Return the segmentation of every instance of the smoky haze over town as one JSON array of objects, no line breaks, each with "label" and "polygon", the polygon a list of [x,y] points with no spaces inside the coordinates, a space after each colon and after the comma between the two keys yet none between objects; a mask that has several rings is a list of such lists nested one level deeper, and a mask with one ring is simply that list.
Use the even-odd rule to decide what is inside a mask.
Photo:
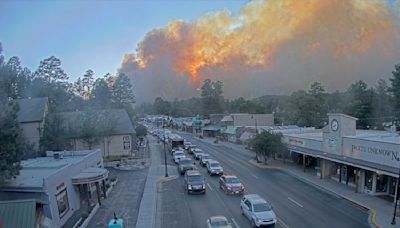
[{"label": "smoky haze over town", "polygon": [[183,228],[245,228],[249,227],[304,228],[392,228],[400,226],[400,0],[212,0],[192,1],[172,0],[96,1],[90,0],[24,1],[0,0],[0,228]]},{"label": "smoky haze over town", "polygon": [[[354,81],[362,79],[373,86],[379,78],[386,79],[391,75],[391,67],[400,59],[400,26],[398,2],[374,1],[251,1],[235,14],[225,10],[209,13],[193,21],[170,21],[167,26],[149,31],[132,54],[126,55],[119,71],[130,76],[140,98],[146,101],[153,101],[157,95],[168,99],[179,98],[187,98],[198,94],[197,89],[206,77],[224,82],[225,96],[229,98],[241,97],[253,98],[268,94],[288,94],[298,89],[306,89],[313,81],[319,81],[330,91],[343,90]],[[160,94],[152,93],[157,90]]]}]

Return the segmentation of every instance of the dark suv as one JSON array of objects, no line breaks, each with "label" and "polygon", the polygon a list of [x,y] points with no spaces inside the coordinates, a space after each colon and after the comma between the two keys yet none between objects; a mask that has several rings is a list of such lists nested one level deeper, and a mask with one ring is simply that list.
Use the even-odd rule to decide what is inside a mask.
[{"label": "dark suv", "polygon": [[188,170],[193,170],[195,169],[195,165],[193,163],[191,159],[187,158],[184,158],[180,159],[178,163],[179,163],[178,168],[178,172],[182,175]]},{"label": "dark suv", "polygon": [[205,178],[197,171],[193,170],[189,170],[185,172],[184,181],[185,179],[185,188],[188,194],[193,193],[200,193],[205,194],[206,190],[205,182]]}]

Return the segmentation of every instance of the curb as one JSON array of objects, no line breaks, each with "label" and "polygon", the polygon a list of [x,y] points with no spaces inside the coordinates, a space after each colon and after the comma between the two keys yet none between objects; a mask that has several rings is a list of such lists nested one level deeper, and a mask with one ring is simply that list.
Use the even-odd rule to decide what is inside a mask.
[{"label": "curb", "polygon": [[376,218],[376,210],[365,205],[348,197],[338,193],[324,186],[319,185],[305,178],[301,177],[293,172],[285,169],[279,169],[287,173],[295,178],[324,190],[331,194],[335,195],[348,201],[363,208],[368,210],[369,212],[368,223],[369,221],[370,225],[375,227],[376,228],[382,228],[382,226],[377,223]]},{"label": "curb", "polygon": [[257,163],[254,159],[250,159],[248,162],[253,165],[259,168],[266,169],[271,169],[282,170],[282,168],[278,166],[276,166],[261,164]]}]

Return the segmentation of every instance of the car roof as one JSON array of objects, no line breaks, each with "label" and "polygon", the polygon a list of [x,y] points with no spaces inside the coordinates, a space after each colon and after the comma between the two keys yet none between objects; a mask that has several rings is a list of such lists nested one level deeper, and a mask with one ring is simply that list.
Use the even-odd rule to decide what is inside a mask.
[{"label": "car roof", "polygon": [[201,175],[199,171],[195,170],[188,170],[187,172],[186,170],[186,175]]},{"label": "car roof", "polygon": [[180,153],[184,154],[184,152],[179,150],[174,152],[176,153],[174,154],[179,154]]},{"label": "car roof", "polygon": [[209,218],[210,220],[210,222],[214,222],[225,221],[227,222],[228,221],[226,217],[221,215],[217,215],[219,216],[213,216]]},{"label": "car roof", "polygon": [[267,203],[267,201],[258,195],[256,194],[248,194],[250,195],[245,195],[244,198],[248,199],[250,202],[255,203]]},{"label": "car roof", "polygon": [[182,161],[187,160],[191,161],[191,159],[186,157],[179,160]]},{"label": "car roof", "polygon": [[237,176],[230,174],[224,174],[223,176],[226,178],[239,178]]},{"label": "car roof", "polygon": [[217,161],[215,160],[210,160],[208,163],[212,164],[210,163],[216,163],[221,164]]}]

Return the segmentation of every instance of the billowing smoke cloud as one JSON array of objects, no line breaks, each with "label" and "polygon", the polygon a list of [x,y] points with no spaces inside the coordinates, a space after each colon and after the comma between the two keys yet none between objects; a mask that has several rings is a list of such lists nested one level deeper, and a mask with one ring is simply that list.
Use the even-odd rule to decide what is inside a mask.
[{"label": "billowing smoke cloud", "polygon": [[249,3],[236,15],[223,11],[206,15],[193,22],[172,21],[166,27],[150,31],[139,44],[135,53],[125,55],[120,71],[131,76],[139,100],[151,101],[157,96],[168,98],[185,98],[198,94],[197,89],[205,78],[223,80],[226,97],[255,97],[266,94],[279,94],[288,93],[294,90],[307,88],[313,81],[320,81],[330,90],[343,89],[356,80],[362,79],[372,85],[380,78],[388,78],[394,65],[400,61],[400,33],[399,2],[374,0],[271,0],[265,1],[257,0]]}]

